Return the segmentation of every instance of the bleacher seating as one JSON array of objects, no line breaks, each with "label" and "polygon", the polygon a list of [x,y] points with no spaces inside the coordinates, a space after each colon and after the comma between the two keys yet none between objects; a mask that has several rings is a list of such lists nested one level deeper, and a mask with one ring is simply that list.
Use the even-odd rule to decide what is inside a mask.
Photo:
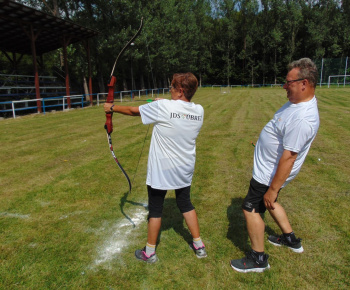
[{"label": "bleacher seating", "polygon": [[[37,110],[36,103],[30,100],[36,100],[35,76],[31,75],[0,74],[0,116],[12,111],[12,101],[28,100],[30,102],[16,105],[16,111],[26,110],[30,114],[30,107],[28,107],[28,103],[33,106],[32,111],[34,112]],[[51,76],[39,76],[40,97],[44,99],[53,99],[57,97],[61,97],[66,95],[66,87],[62,81],[57,80],[57,77]],[[70,96],[77,93],[71,91]],[[55,105],[51,106],[55,108]]]},{"label": "bleacher seating", "polygon": [[[14,95],[12,94],[22,95],[26,97],[35,91],[35,77],[31,75],[18,75],[4,74],[0,74],[0,95],[2,99],[5,97],[10,97]],[[57,81],[57,78],[53,76],[39,76],[39,80],[40,92],[42,93],[63,91],[65,90],[65,86],[61,82]]]}]

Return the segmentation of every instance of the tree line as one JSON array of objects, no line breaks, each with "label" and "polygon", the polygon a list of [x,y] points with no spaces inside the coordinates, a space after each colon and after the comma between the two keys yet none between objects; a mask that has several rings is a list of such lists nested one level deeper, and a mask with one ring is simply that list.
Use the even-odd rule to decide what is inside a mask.
[{"label": "tree line", "polygon": [[[291,61],[303,57],[314,59],[347,57],[350,53],[350,0],[260,0],[137,0],[28,0],[21,3],[101,32],[98,36],[91,39],[91,57],[95,90],[104,91],[115,60],[119,52],[137,30],[143,17],[145,26],[133,45],[125,52],[115,71],[120,89],[138,89],[168,86],[173,73],[191,71],[197,76],[202,85],[209,84],[239,85],[250,84],[267,84],[282,83],[285,77],[287,64]],[[78,43],[69,48],[70,74],[77,79],[82,79],[87,73],[85,51]],[[59,51],[47,55],[48,61],[54,63],[59,61]]]}]

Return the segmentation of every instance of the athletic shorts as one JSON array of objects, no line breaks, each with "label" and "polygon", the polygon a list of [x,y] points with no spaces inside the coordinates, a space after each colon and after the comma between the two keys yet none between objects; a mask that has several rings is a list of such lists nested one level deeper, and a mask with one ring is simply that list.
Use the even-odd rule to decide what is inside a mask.
[{"label": "athletic shorts", "polygon": [[[148,218],[158,218],[162,217],[163,207],[165,196],[168,190],[163,190],[155,189],[148,185],[147,187],[148,193],[148,205],[149,213]],[[176,198],[176,202],[179,209],[181,213],[185,213],[195,209],[192,204],[190,198],[190,192],[191,186],[190,186],[175,190]]]},{"label": "athletic shorts", "polygon": [[[250,187],[249,187],[247,195],[244,200],[242,206],[243,209],[249,212],[252,212],[254,208],[256,213],[264,213],[266,210],[263,197],[269,188],[269,186],[267,186],[258,182],[253,178],[252,178],[250,182]],[[274,201],[277,201],[277,197],[276,200]]]}]

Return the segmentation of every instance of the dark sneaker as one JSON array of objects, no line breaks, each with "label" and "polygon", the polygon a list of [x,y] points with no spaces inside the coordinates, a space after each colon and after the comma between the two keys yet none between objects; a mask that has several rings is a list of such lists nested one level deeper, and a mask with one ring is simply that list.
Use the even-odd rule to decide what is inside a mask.
[{"label": "dark sneaker", "polygon": [[145,247],[144,248],[140,250],[136,250],[135,253],[135,257],[139,260],[144,261],[148,263],[154,263],[158,261],[158,256],[157,258],[156,253],[153,253],[153,254],[149,256],[146,254]]},{"label": "dark sneaker", "polygon": [[278,237],[276,236],[270,236],[268,237],[268,241],[272,244],[276,246],[286,246],[292,250],[292,251],[297,253],[301,253],[304,251],[302,246],[301,244],[301,240],[300,238],[296,239],[296,241],[292,243],[291,243],[287,240],[283,234]]},{"label": "dark sneaker", "polygon": [[193,244],[195,243],[190,243],[189,245],[190,247],[195,253],[198,259],[199,258],[203,258],[207,257],[207,253],[205,249],[204,242],[202,247],[198,248]]},{"label": "dark sneaker", "polygon": [[269,266],[268,261],[269,255],[265,254],[264,261],[258,261],[252,253],[253,252],[249,252],[245,257],[241,259],[231,260],[230,263],[231,267],[235,270],[239,272],[245,273],[250,272],[262,272],[266,270],[270,269],[270,264]]}]

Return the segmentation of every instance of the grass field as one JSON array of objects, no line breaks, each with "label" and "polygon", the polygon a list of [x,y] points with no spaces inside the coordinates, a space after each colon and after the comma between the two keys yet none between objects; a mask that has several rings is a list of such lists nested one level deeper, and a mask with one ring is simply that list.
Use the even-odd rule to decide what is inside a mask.
[{"label": "grass field", "polygon": [[[286,210],[297,236],[302,238],[305,252],[300,254],[265,243],[266,251],[270,256],[271,270],[263,273],[244,274],[233,271],[229,264],[230,259],[241,258],[250,247],[240,203],[247,192],[252,170],[254,149],[250,142],[256,142],[263,127],[286,101],[285,91],[279,88],[247,89],[237,88],[226,94],[221,94],[219,89],[199,89],[192,101],[202,104],[205,110],[204,124],[197,141],[197,160],[192,189],[192,200],[199,216],[202,238],[207,246],[208,258],[197,259],[187,244],[191,237],[176,206],[174,192],[169,191],[165,204],[163,223],[157,253],[160,261],[152,266],[134,259],[134,251],[144,246],[147,238],[146,207],[147,199],[145,181],[150,134],[145,138],[147,129],[137,117],[114,115],[114,132],[112,136],[116,154],[133,183],[132,193],[128,195],[127,181],[111,157],[103,127],[105,119],[102,107],[96,107],[0,120],[0,289],[235,289],[350,289],[350,231],[349,227],[350,197],[350,89],[317,89],[321,126],[300,174],[281,192],[279,200]],[[266,234],[281,234],[270,216],[265,214]],[[139,157],[145,139],[145,150]],[[137,102],[125,104],[141,105]]]}]

